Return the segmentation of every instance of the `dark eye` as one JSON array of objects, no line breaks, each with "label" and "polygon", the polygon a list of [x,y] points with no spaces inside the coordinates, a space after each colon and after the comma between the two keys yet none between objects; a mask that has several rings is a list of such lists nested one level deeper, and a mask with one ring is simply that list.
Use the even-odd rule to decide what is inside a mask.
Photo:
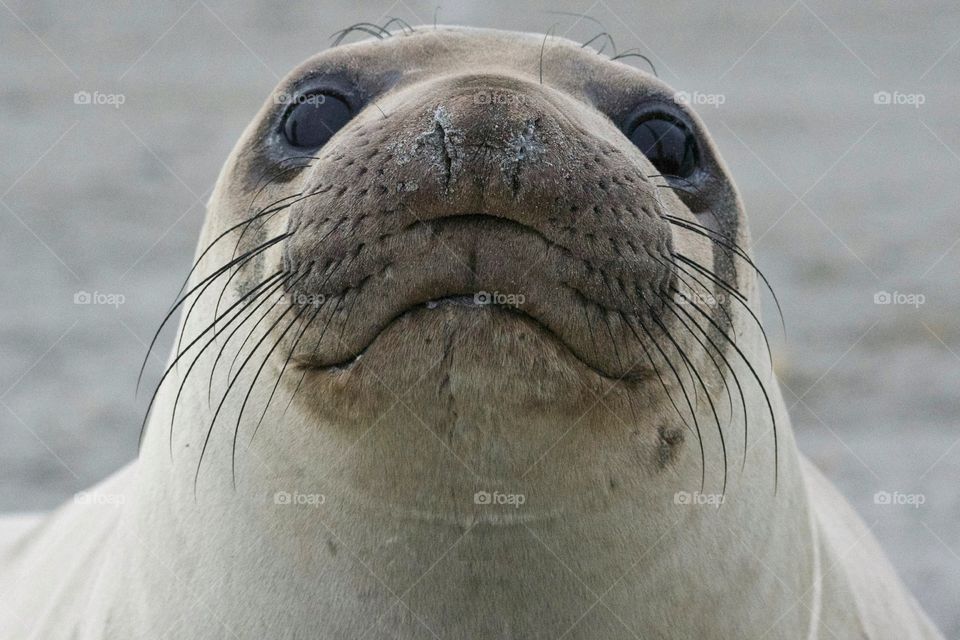
[{"label": "dark eye", "polygon": [[655,114],[635,124],[629,135],[630,139],[662,174],[687,179],[697,168],[699,154],[696,139],[689,127],[679,120],[662,114]]},{"label": "dark eye", "polygon": [[283,126],[284,135],[291,145],[302,148],[318,148],[325,144],[332,136],[350,120],[352,113],[350,106],[340,98],[331,94],[315,93],[297,98],[296,104],[287,114]]}]

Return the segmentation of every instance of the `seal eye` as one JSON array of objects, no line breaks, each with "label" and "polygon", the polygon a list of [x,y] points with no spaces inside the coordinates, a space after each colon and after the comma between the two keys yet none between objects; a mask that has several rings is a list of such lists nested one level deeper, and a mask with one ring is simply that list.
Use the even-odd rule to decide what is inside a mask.
[{"label": "seal eye", "polygon": [[638,122],[628,134],[631,140],[663,175],[688,178],[697,168],[699,154],[696,139],[688,126],[679,120],[664,114],[655,114]]},{"label": "seal eye", "polygon": [[296,104],[287,114],[282,127],[286,139],[292,146],[302,148],[318,148],[325,144],[332,136],[350,120],[352,113],[350,106],[342,99],[334,95],[321,93],[316,93],[298,97]]}]

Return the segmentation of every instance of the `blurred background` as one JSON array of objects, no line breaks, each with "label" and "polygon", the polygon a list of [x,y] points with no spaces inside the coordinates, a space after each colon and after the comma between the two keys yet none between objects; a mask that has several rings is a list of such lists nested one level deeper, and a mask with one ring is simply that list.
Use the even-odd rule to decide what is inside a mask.
[{"label": "blurred background", "polygon": [[[949,637],[960,637],[960,287],[960,118],[960,6],[951,1],[918,3],[805,0],[767,2],[517,1],[237,2],[206,0],[132,4],[0,0],[0,408],[0,511],[47,510],[132,459],[148,394],[135,395],[136,376],[148,342],[189,268],[209,192],[232,145],[275,84],[292,66],[329,45],[331,33],[359,20],[382,24],[394,16],[415,24],[448,23],[545,32],[583,41],[607,30],[620,51],[633,48],[652,59],[662,79],[687,95],[711,130],[745,198],[758,261],[779,294],[788,330],[785,338],[768,299],[765,307],[776,363],[801,447],[833,480],[870,525],[906,582]],[[149,391],[171,344],[167,334],[150,363],[145,388]]]}]

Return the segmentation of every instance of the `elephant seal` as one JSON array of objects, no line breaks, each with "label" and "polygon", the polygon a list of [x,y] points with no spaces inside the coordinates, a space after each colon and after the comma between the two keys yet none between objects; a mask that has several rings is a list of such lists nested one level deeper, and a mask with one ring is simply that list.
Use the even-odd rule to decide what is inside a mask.
[{"label": "elephant seal", "polygon": [[328,49],[289,74],[243,134],[214,188],[193,269],[179,301],[180,329],[169,365],[155,397],[137,461],[5,545],[0,572],[3,638],[81,639],[144,638],[935,638],[940,636],[897,578],[864,524],[796,448],[759,324],[758,285],[741,200],[702,122],[659,79],[568,40],[503,31],[425,27]]}]

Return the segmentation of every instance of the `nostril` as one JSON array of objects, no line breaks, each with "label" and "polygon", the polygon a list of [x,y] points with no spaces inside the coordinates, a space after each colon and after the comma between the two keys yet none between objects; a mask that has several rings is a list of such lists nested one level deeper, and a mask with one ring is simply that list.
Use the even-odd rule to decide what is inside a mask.
[{"label": "nostril", "polygon": [[511,189],[514,198],[518,197],[522,186],[521,173],[525,166],[545,153],[545,146],[539,137],[538,132],[539,117],[527,121],[523,131],[517,134],[508,142],[501,165],[504,179]]},{"label": "nostril", "polygon": [[448,189],[456,179],[462,159],[461,147],[463,143],[463,133],[455,127],[447,110],[444,105],[439,105],[434,108],[432,119],[432,128],[425,131],[417,136],[414,146],[414,152],[424,149],[431,153],[433,161],[439,168],[443,177],[444,188]]}]

